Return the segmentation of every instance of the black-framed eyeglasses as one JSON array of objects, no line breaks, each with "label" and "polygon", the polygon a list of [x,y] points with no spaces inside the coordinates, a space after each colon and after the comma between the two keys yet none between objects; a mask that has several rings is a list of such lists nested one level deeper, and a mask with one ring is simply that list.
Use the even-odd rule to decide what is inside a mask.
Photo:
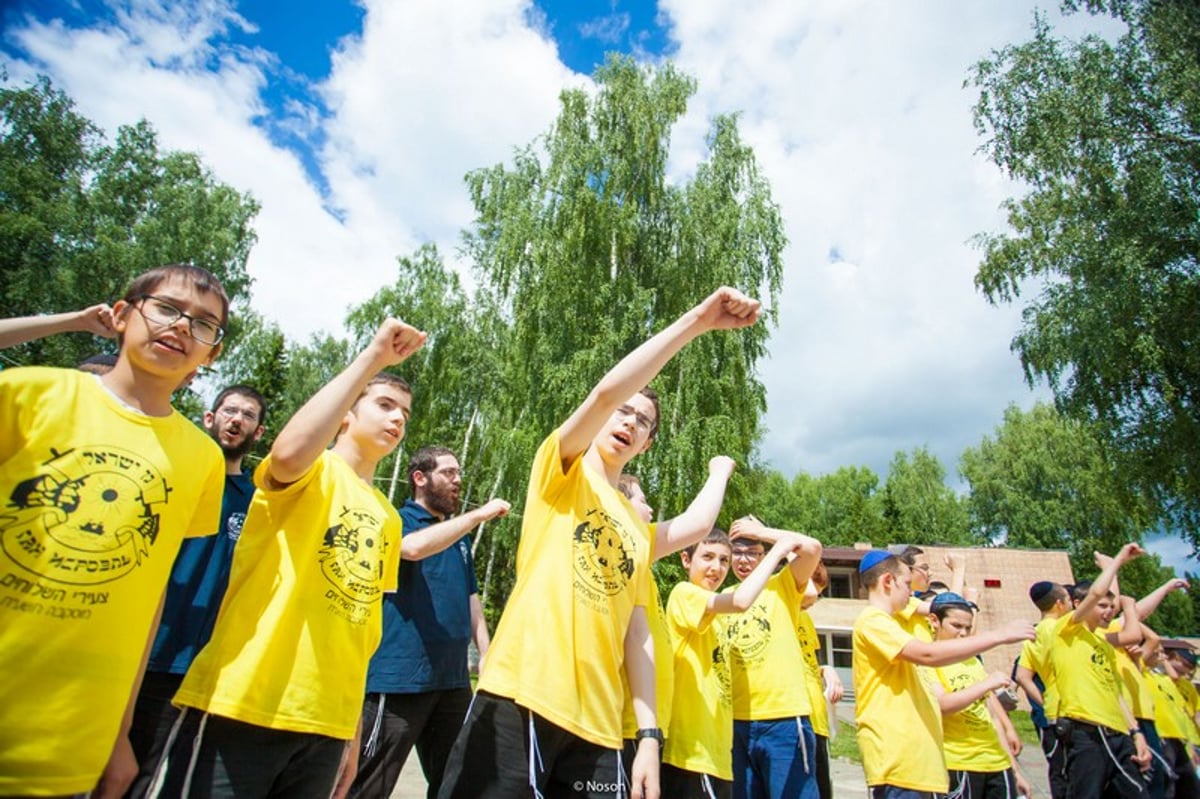
[{"label": "black-framed eyeglasses", "polygon": [[616,409],[615,413],[623,418],[633,417],[635,422],[635,426],[643,431],[648,433],[652,431],[654,427],[654,420],[645,414],[638,411],[631,406],[627,405],[623,405]]},{"label": "black-framed eyeglasses", "polygon": [[180,318],[188,319],[188,333],[193,339],[202,344],[214,346],[220,343],[224,338],[225,330],[214,322],[187,314],[168,301],[149,294],[140,297],[136,307],[146,320],[155,324],[166,326],[174,325]]}]

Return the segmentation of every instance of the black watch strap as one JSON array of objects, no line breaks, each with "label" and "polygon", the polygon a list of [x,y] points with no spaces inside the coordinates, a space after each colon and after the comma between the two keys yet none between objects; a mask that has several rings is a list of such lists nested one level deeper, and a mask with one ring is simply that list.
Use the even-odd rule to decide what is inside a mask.
[{"label": "black watch strap", "polygon": [[635,734],[635,742],[639,742],[643,739],[647,738],[651,738],[657,741],[661,747],[664,740],[663,731],[659,728],[642,728],[637,730]]}]

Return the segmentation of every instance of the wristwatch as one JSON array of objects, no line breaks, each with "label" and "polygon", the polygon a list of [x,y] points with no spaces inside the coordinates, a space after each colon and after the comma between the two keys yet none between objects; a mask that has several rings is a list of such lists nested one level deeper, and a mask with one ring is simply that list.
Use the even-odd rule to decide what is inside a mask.
[{"label": "wristwatch", "polygon": [[639,742],[644,739],[651,738],[657,741],[660,747],[663,745],[664,737],[662,730],[656,727],[654,728],[643,728],[636,730],[634,741]]}]

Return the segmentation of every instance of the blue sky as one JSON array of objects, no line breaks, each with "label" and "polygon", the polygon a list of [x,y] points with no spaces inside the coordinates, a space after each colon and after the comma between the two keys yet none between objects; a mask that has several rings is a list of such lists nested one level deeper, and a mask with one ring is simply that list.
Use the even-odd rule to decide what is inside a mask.
[{"label": "blue sky", "polygon": [[[431,241],[459,268],[458,237],[474,216],[461,179],[470,170],[502,161],[550,127],[563,88],[590,86],[590,73],[610,49],[653,62],[667,56],[698,81],[698,91],[672,135],[671,178],[684,181],[704,158],[709,119],[735,111],[787,224],[781,322],[762,372],[769,404],[761,456],[784,473],[824,474],[846,465],[867,465],[883,477],[895,452],[928,446],[956,482],[959,454],[993,431],[1009,402],[1027,408],[1046,391],[1026,386],[1009,344],[1019,325],[1019,308],[988,306],[972,285],[979,257],[969,241],[975,234],[1005,227],[999,203],[1017,189],[980,155],[969,112],[974,95],[962,85],[970,65],[993,49],[1028,36],[1036,4],[1027,0],[929,4],[883,4],[857,0],[793,0],[616,2],[600,0],[361,0],[281,4],[264,0],[10,0],[1,12],[0,57],[12,82],[47,73],[104,130],[148,118],[165,147],[197,151],[219,178],[253,194],[263,204],[248,268],[255,281],[254,306],[295,337],[340,329],[345,310],[393,279],[393,259]],[[1070,35],[1105,27],[1083,14],[1063,19],[1051,2],[1042,5],[1052,25]],[[1173,541],[1160,550],[1177,558]]]}]

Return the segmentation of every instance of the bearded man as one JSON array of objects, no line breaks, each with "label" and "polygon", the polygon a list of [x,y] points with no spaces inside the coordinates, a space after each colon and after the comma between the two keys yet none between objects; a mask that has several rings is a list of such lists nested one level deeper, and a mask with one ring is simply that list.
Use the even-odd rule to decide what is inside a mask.
[{"label": "bearded man", "polygon": [[[412,495],[400,510],[403,532],[398,592],[384,596],[383,637],[369,667],[363,713],[359,767],[349,797],[390,797],[414,744],[428,785],[428,797],[437,795],[447,758],[472,699],[467,650],[472,640],[478,649],[481,669],[490,639],[479,596],[471,549],[471,531],[483,522],[508,513],[509,503],[499,498],[459,515],[462,473],[454,451],[432,445],[418,450],[409,460],[408,477]],[[425,536],[411,536],[417,530],[428,530]],[[441,552],[428,551],[443,545]]]}]

